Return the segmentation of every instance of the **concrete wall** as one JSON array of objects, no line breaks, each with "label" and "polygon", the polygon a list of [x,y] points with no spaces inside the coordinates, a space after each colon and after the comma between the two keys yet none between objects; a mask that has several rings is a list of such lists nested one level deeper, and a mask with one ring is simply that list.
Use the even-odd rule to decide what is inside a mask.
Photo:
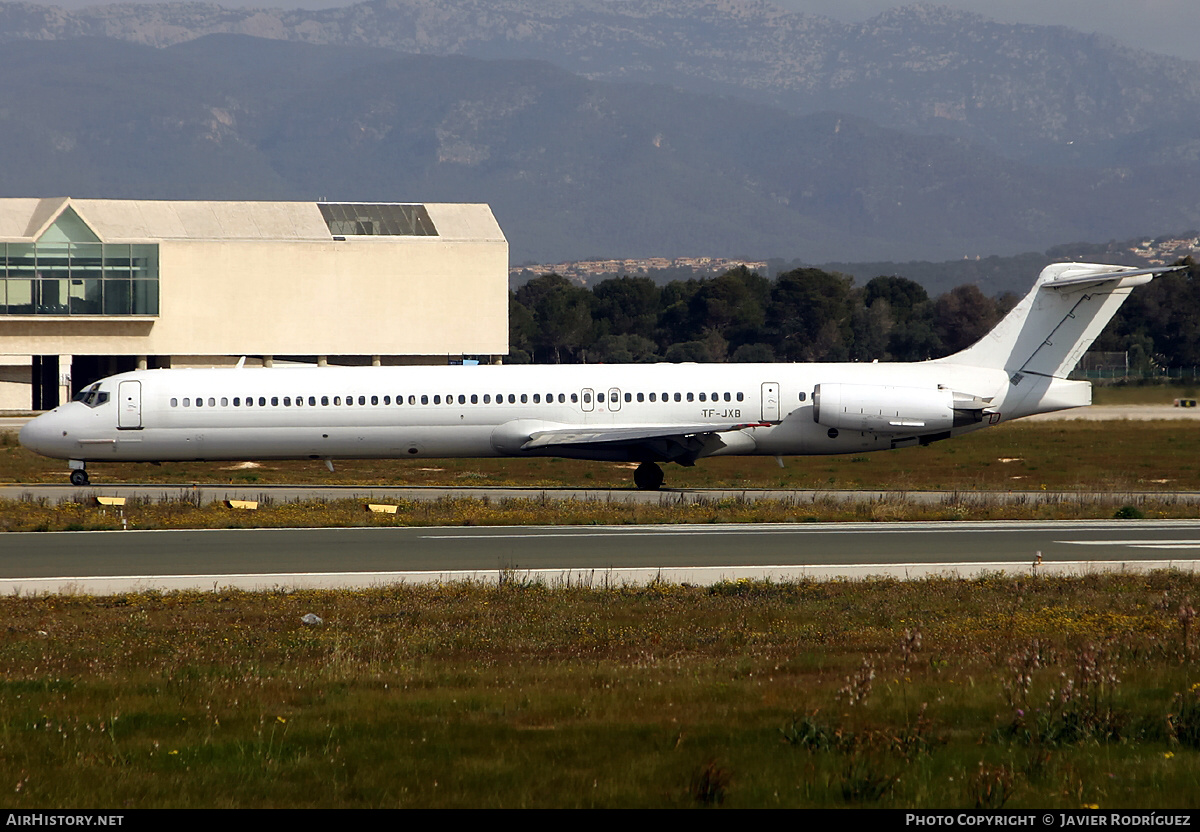
[{"label": "concrete wall", "polygon": [[506,353],[508,348],[507,242],[502,240],[455,241],[437,237],[369,237],[335,241],[219,241],[165,240],[160,243],[160,315],[150,319],[57,318],[48,320],[29,317],[6,319],[0,331],[0,354],[137,355],[446,355]]}]

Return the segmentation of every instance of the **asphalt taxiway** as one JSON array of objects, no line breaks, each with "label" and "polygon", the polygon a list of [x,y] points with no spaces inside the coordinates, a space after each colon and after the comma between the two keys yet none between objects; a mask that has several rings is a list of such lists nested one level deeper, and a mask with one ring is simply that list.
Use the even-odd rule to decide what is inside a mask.
[{"label": "asphalt taxiway", "polygon": [[336,586],[358,587],[401,582],[535,578],[551,582],[622,583],[660,579],[701,584],[744,578],[790,579],[883,576],[1085,573],[1101,570],[1197,569],[1200,564],[1200,520],[1161,521],[986,522],[545,527],[401,527],[378,528],[6,533],[0,536],[0,591],[15,593],[68,592],[109,593],[145,589],[294,588]]}]

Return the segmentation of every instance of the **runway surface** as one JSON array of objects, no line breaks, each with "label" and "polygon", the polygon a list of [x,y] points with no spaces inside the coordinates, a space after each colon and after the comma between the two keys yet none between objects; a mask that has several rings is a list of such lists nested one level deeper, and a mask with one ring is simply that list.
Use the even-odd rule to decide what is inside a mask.
[{"label": "runway surface", "polygon": [[405,581],[492,580],[511,577],[602,584],[666,580],[701,584],[744,578],[785,579],[882,576],[917,577],[933,574],[972,576],[984,573],[1083,573],[1104,569],[1142,570],[1168,567],[1194,571],[1200,564],[1200,521],[959,522],[884,524],[643,526],[633,527],[471,527],[26,533],[0,534],[0,591],[14,593],[71,592],[113,593],[141,589],[187,589],[367,586]]}]

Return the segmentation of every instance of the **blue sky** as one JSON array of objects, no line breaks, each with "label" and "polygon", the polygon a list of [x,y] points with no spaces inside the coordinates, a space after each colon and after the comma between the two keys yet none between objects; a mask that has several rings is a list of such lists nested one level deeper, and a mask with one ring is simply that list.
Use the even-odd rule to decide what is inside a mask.
[{"label": "blue sky", "polygon": [[[1200,2],[1196,0],[1070,0],[942,0],[939,5],[972,11],[1003,22],[1063,25],[1083,31],[1105,34],[1127,45],[1200,61]],[[785,8],[823,15],[845,21],[862,21],[887,8],[911,4],[914,0],[768,0]],[[303,8],[324,8],[350,5],[354,0],[220,0],[218,4],[230,7]],[[102,4],[91,0],[61,0],[41,4],[75,8]]]}]

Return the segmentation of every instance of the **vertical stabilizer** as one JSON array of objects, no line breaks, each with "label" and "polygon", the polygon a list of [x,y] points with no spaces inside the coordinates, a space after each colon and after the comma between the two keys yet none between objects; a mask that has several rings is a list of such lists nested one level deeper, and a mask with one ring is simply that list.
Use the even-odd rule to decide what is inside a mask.
[{"label": "vertical stabilizer", "polygon": [[1055,378],[1066,378],[1135,286],[1149,282],[1157,274],[1173,270],[1177,267],[1138,270],[1108,265],[1077,263],[1048,265],[1041,273],[1033,288],[992,331],[971,347],[937,361],[951,364],[1003,369],[1011,376],[1026,374]]}]

